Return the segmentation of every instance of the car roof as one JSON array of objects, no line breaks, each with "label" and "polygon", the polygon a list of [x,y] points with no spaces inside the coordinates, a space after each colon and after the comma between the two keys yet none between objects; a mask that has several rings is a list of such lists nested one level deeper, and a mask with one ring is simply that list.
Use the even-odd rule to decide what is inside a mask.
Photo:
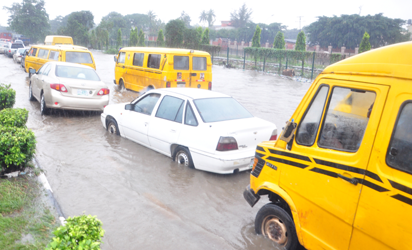
[{"label": "car roof", "polygon": [[193,54],[200,55],[210,55],[208,52],[197,50],[184,49],[168,48],[148,47],[124,47],[118,52],[143,52],[167,54],[185,54],[189,55],[193,53]]},{"label": "car roof", "polygon": [[229,97],[231,96],[225,94],[213,91],[201,89],[193,88],[163,88],[161,89],[157,89],[157,92],[165,94],[169,93],[171,94],[183,96],[187,98],[194,99],[216,98],[223,97]]}]

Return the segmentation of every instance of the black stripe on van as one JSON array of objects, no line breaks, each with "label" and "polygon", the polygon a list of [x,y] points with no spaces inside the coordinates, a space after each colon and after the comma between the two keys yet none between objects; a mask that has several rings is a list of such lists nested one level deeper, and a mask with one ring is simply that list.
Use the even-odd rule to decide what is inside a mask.
[{"label": "black stripe on van", "polygon": [[270,156],[266,159],[269,160],[282,163],[293,166],[304,169],[305,168],[309,166],[304,164],[303,164],[287,160],[283,159]]},{"label": "black stripe on van", "polygon": [[266,154],[260,154],[262,153],[255,152],[255,157],[263,158],[265,155]]},{"label": "black stripe on van", "polygon": [[259,146],[257,146],[256,150],[258,150],[264,152],[265,152],[264,148],[263,148]]},{"label": "black stripe on van", "polygon": [[311,162],[310,158],[306,156],[295,154],[287,152],[281,151],[270,149],[269,150],[270,152],[274,154],[285,156],[292,158],[293,158],[305,161]]},{"label": "black stripe on van", "polygon": [[391,197],[394,198],[398,200],[403,202],[412,206],[412,199],[409,198],[405,196],[398,194]]},{"label": "black stripe on van", "polygon": [[410,188],[408,187],[391,180],[388,179],[393,188],[394,188],[409,194],[412,195],[412,188]]},{"label": "black stripe on van", "polygon": [[383,183],[379,176],[376,174],[372,172],[362,169],[349,166],[336,163],[322,160],[314,158],[315,162],[318,164],[327,166],[338,169],[350,172],[361,174],[365,175],[375,180]]}]

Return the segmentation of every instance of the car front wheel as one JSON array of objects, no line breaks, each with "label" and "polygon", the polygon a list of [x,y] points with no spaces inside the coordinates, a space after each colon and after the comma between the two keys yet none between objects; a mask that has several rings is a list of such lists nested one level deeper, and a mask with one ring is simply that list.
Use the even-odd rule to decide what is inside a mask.
[{"label": "car front wheel", "polygon": [[44,99],[44,95],[42,92],[41,96],[40,107],[41,115],[47,115],[49,110],[46,105],[45,98]]},{"label": "car front wheel", "polygon": [[179,147],[175,155],[175,159],[174,160],[179,164],[181,164],[190,168],[194,168],[194,166],[192,158],[190,153],[188,149],[184,147]]},{"label": "car front wheel", "polygon": [[120,135],[118,127],[116,121],[112,119],[110,119],[107,124],[107,131],[112,134],[119,135]]}]

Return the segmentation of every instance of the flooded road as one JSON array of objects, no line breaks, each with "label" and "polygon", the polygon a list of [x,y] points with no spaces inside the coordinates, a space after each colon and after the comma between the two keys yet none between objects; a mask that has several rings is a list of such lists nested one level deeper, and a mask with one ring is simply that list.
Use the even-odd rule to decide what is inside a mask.
[{"label": "flooded road", "polygon": [[[169,158],[126,139],[106,133],[100,121],[100,113],[55,111],[46,116],[40,116],[40,106],[38,102],[30,102],[28,98],[28,74],[10,59],[0,55],[0,74],[2,83],[10,83],[16,91],[16,103],[14,107],[25,108],[30,111],[27,126],[35,132],[37,139],[37,149],[36,158],[45,171],[56,198],[66,217],[87,214],[96,215],[102,222],[106,232],[103,240],[102,249],[277,249],[275,245],[254,233],[254,219],[257,212],[269,200],[263,197],[253,209],[248,205],[242,194],[249,181],[249,172],[230,175],[218,175],[179,166]],[[231,95],[247,108],[253,115],[276,123],[279,132],[287,119],[291,116],[310,84],[286,80],[250,71],[242,71],[213,66],[213,90]],[[129,102],[139,95],[129,91],[119,92],[113,83],[114,75],[114,65],[113,56],[93,51],[98,73],[110,89],[110,103]]]}]

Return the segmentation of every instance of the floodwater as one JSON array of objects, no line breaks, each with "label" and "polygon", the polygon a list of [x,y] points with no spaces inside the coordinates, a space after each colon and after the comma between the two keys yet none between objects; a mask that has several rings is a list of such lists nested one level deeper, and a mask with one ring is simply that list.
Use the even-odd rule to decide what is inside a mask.
[{"label": "floodwater", "polygon": [[[29,118],[27,126],[35,132],[37,139],[37,149],[36,158],[46,174],[55,196],[66,217],[87,214],[95,215],[102,221],[105,232],[101,249],[278,249],[273,243],[254,233],[254,221],[257,211],[269,200],[264,196],[252,209],[243,198],[243,191],[249,183],[249,172],[227,175],[218,175],[180,166],[167,157],[126,139],[107,133],[102,126],[99,113],[55,111],[46,116],[40,116],[40,106],[38,102],[30,102],[28,98],[28,74],[10,59],[0,55],[0,82],[11,84],[16,91],[16,107],[29,109]],[[232,95],[254,115],[276,123],[279,132],[284,124],[291,116],[310,84],[291,81],[256,72],[227,69],[213,65],[213,90]],[[113,83],[114,75],[114,65],[113,56],[93,51],[99,75],[111,90],[110,103],[128,102],[137,97],[137,93],[127,91],[119,92]]]}]

